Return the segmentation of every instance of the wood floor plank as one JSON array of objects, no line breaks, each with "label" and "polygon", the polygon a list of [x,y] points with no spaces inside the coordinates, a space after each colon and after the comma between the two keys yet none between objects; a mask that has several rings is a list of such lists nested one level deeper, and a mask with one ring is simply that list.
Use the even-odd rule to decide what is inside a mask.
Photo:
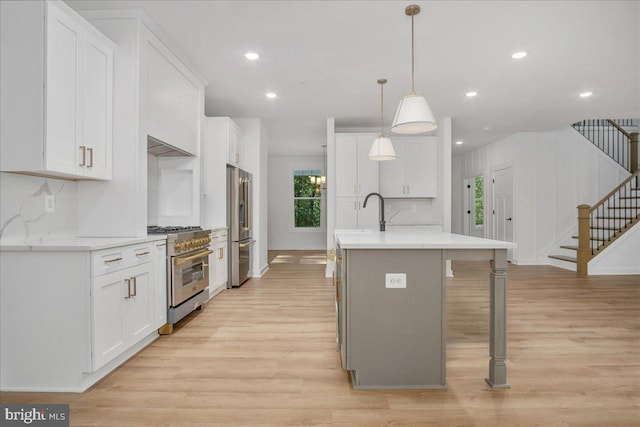
[{"label": "wood floor plank", "polygon": [[71,426],[287,426],[291,425],[346,426],[517,426],[640,426],[640,276],[578,276],[573,272],[545,266],[508,266],[508,378],[511,390],[492,390],[483,380],[488,371],[489,300],[488,262],[453,262],[454,278],[447,280],[447,390],[354,391],[335,351],[335,292],[329,279],[324,278],[325,253],[309,251],[270,251],[270,269],[262,279],[252,279],[240,288],[222,292],[200,312],[195,312],[178,324],[173,335],[161,337],[85,393],[0,393],[1,403],[69,403],[71,408]]}]

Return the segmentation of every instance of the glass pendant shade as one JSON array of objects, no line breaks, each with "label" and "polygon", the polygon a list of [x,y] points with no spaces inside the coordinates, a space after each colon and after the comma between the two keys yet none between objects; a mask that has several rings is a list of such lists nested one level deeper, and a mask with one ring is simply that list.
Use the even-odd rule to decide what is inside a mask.
[{"label": "glass pendant shade", "polygon": [[424,96],[413,93],[403,97],[398,106],[394,120],[391,127],[392,132],[400,134],[416,134],[428,132],[437,128],[437,124],[433,114]]},{"label": "glass pendant shade", "polygon": [[368,155],[369,160],[383,161],[390,160],[395,160],[397,156],[393,147],[391,140],[383,135],[379,135],[373,142]]}]

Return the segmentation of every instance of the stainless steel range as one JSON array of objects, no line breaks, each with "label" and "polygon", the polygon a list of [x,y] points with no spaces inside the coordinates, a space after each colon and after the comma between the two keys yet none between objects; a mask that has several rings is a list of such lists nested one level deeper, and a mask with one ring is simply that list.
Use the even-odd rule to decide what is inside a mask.
[{"label": "stainless steel range", "polygon": [[208,300],[209,270],[209,255],[214,252],[209,249],[211,240],[210,236],[211,230],[203,230],[199,227],[161,227],[153,226],[148,228],[148,234],[167,234],[167,300],[168,310],[167,321],[170,326],[159,332],[164,333],[171,333],[174,324],[196,309],[201,308],[202,304]]}]

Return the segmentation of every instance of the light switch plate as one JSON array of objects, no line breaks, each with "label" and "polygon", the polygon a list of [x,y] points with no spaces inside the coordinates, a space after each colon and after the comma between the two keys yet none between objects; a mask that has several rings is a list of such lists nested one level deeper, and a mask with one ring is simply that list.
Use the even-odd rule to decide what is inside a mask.
[{"label": "light switch plate", "polygon": [[385,273],[385,288],[406,288],[406,273]]}]

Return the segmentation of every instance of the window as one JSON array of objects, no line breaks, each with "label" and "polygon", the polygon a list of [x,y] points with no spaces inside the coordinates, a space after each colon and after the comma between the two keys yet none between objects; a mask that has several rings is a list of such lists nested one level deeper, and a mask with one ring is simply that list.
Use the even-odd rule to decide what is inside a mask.
[{"label": "window", "polygon": [[476,227],[482,227],[484,222],[483,193],[483,184],[484,180],[482,175],[475,177],[475,186],[474,184],[475,192],[475,223]]},{"label": "window", "polygon": [[293,176],[294,200],[293,206],[294,210],[294,227],[304,229],[321,229],[322,195],[320,185],[321,170],[294,170]]}]

